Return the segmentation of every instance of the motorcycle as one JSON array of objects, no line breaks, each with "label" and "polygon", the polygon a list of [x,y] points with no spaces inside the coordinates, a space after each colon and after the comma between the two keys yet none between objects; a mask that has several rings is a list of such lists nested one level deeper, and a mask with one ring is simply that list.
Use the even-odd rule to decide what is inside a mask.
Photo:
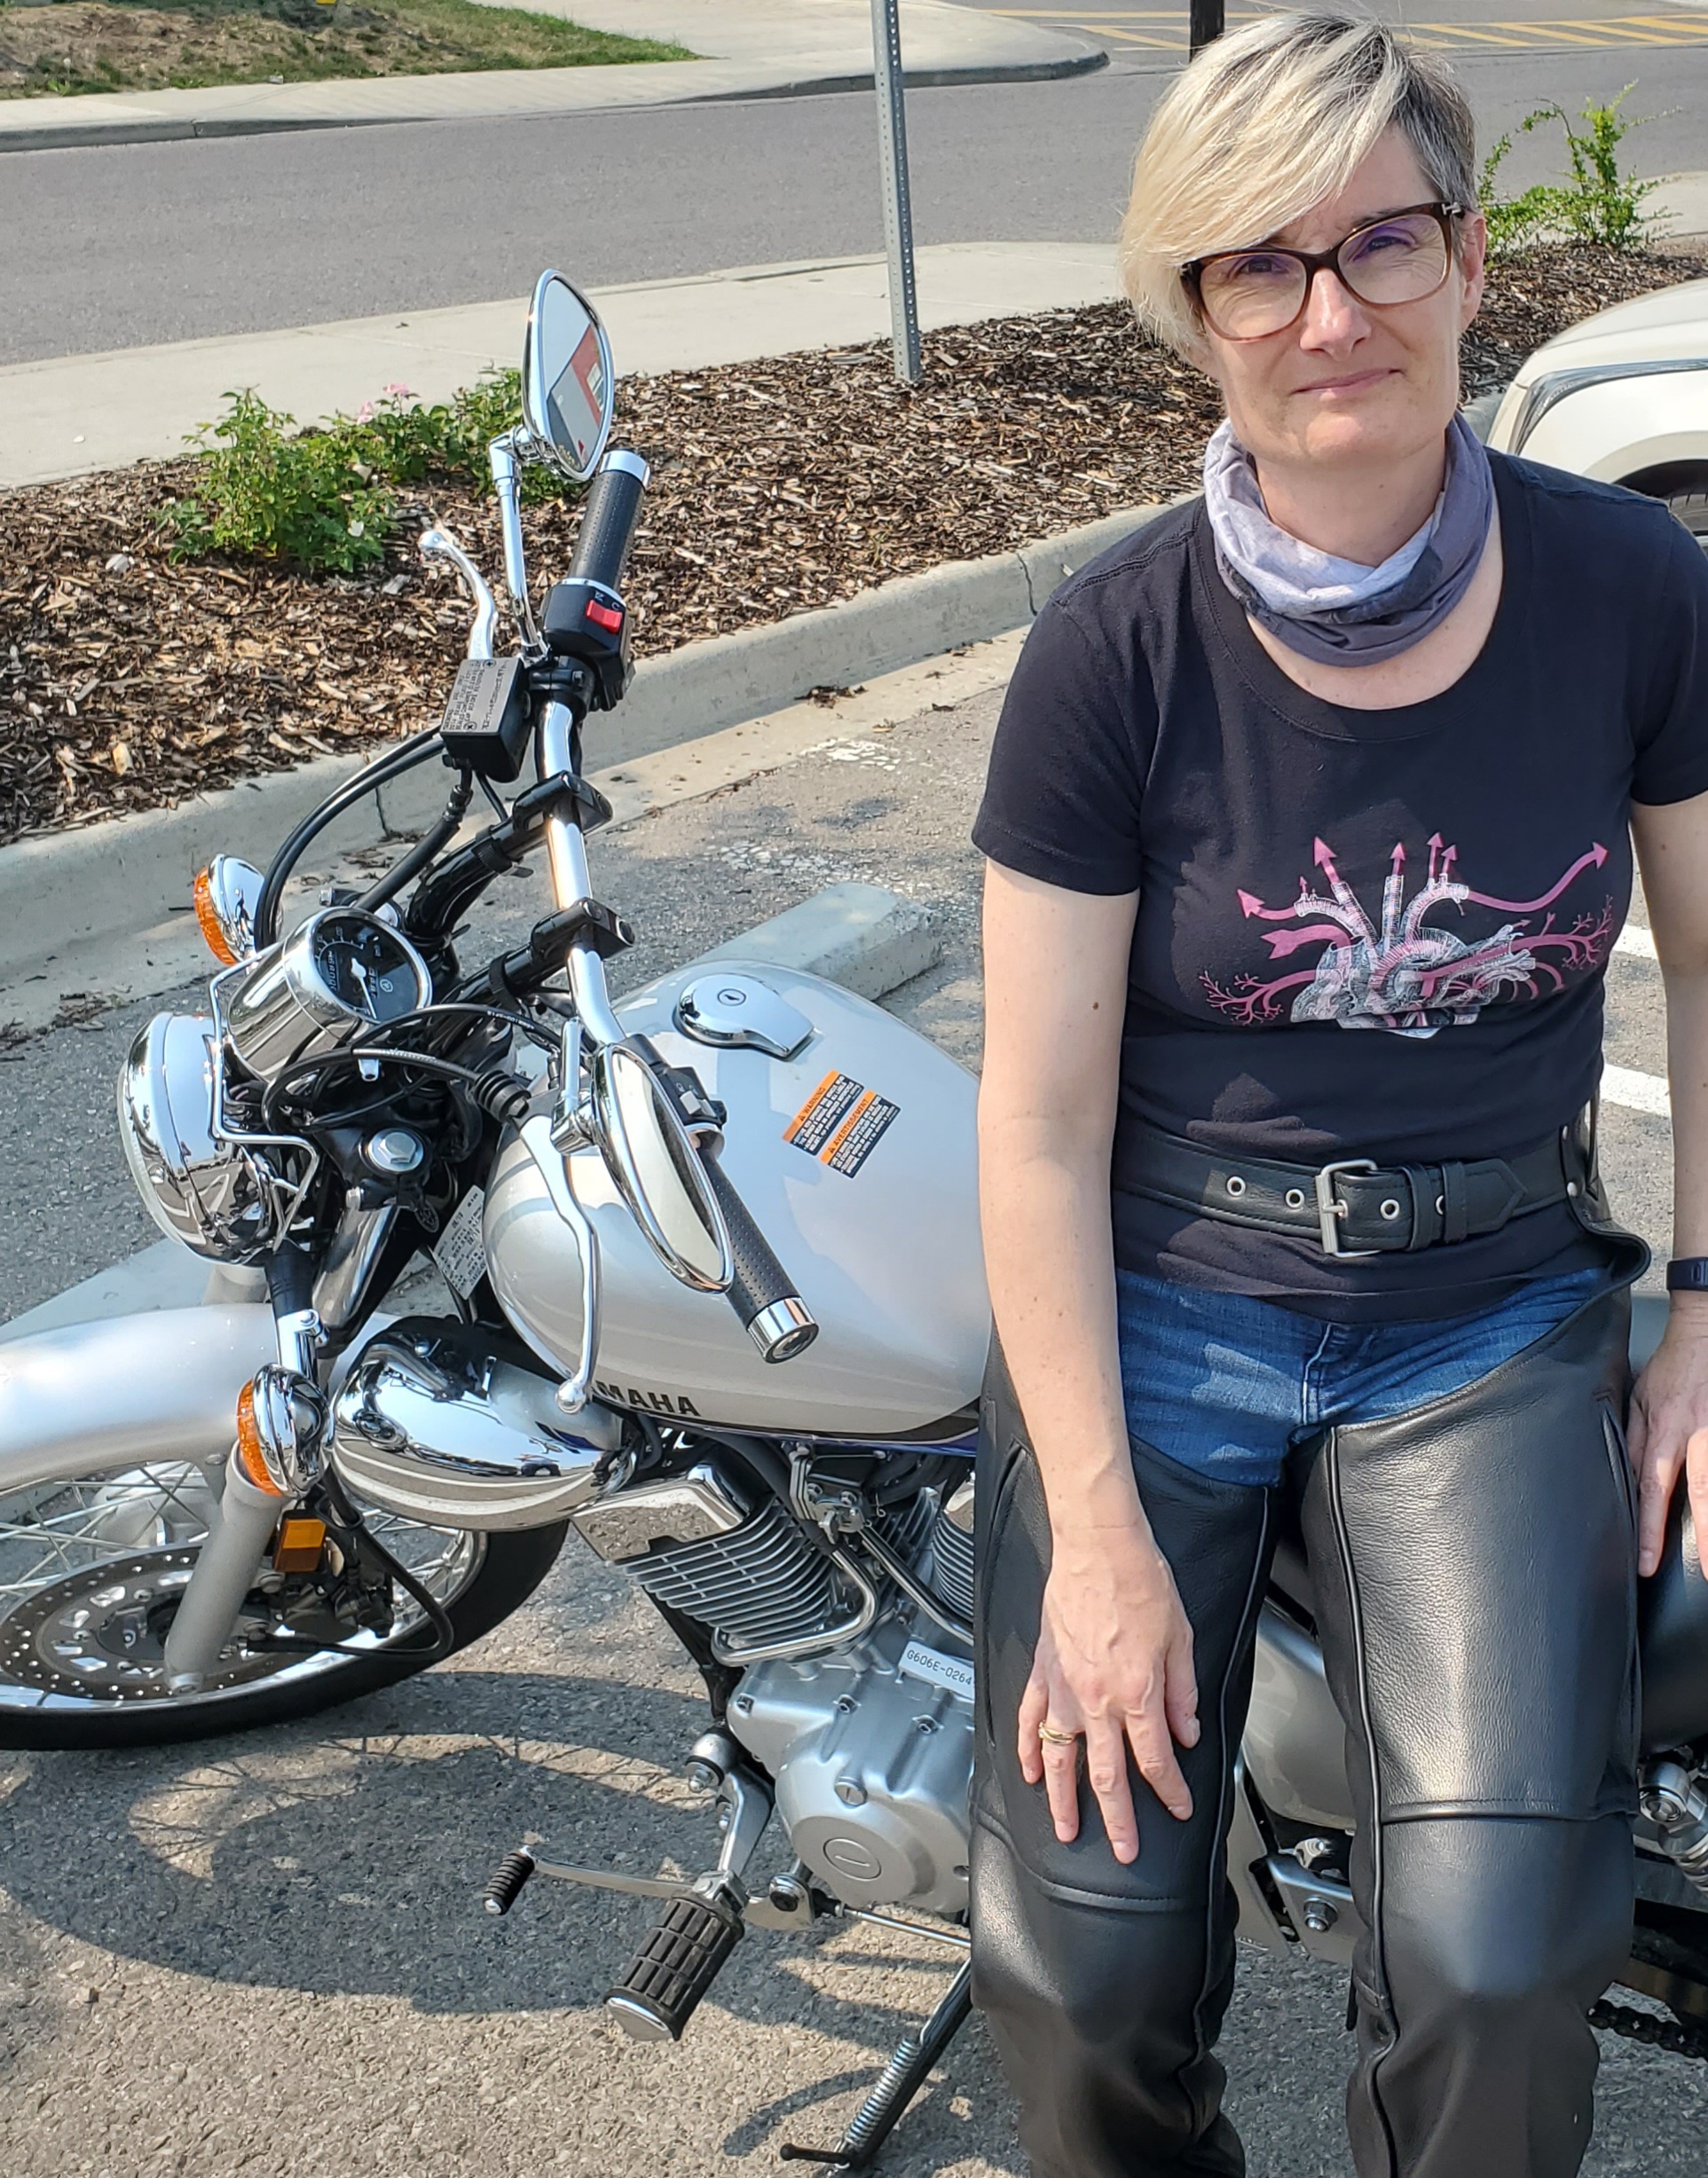
[{"label": "motorcycle", "polygon": [[[841,2141],[783,2154],[849,2171],[866,2168],[968,2014],[968,1791],[973,1744],[974,1450],[990,1323],[979,1251],[972,1077],[880,1009],[815,976],[735,957],[677,969],[613,1004],[605,966],[634,933],[593,889],[585,840],[611,813],[582,771],[583,729],[621,700],[633,672],[623,576],[649,474],[637,452],[610,447],[615,384],[606,333],[585,296],[552,271],[535,288],[523,350],[522,424],[490,447],[516,648],[498,653],[499,608],[478,568],[443,528],[420,540],[466,587],[473,625],[443,723],[390,749],[295,827],[265,872],[221,856],[196,878],[194,909],[216,960],[205,1014],[160,1014],[136,1039],[118,1082],[118,1123],[132,1175],[154,1220],[213,1266],[202,1306],[56,1330],[0,1347],[0,1746],[45,1749],[158,1743],[303,1716],[428,1668],[514,1613],[549,1570],[569,1531],[642,1589],[703,1674],[709,1717],[685,1762],[716,1817],[703,1874],[643,1878],[516,1850],[499,1865],[484,1902],[502,1915],[536,1875],[651,1900],[658,1915],[605,2001],[633,2035],[678,2038],[745,1933],[850,1919],[927,1934],[956,1955],[955,1978],[932,2017],[903,2040]],[[1342,1725],[1327,1692],[1303,1553],[1284,1541],[1263,1605],[1227,1856],[1245,1938],[1346,1968],[1359,1927],[1345,1872],[1352,1824]],[[1657,2009],[1600,2004],[1598,2025],[1708,2058],[1708,1585],[1682,1505],[1645,1603],[1642,1804],[1633,1952],[1621,1980]],[[384,875],[283,928],[287,885],[310,845],[361,795],[429,761],[453,774],[443,815]],[[524,559],[520,482],[529,462],[588,489],[571,569],[535,611]],[[525,940],[472,967],[458,953],[468,915],[493,881],[543,853],[553,903]],[[455,1301],[453,1313],[387,1313],[393,1287],[424,1249]],[[748,1874],[774,1821],[789,1860],[760,1888]],[[1658,1305],[1637,1303],[1634,1360],[1658,1337]]]}]

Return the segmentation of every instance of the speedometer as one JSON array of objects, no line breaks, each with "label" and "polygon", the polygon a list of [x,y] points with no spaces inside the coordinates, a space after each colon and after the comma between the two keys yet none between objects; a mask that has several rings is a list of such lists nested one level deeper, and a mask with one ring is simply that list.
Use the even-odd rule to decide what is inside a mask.
[{"label": "speedometer", "polygon": [[416,1009],[421,1003],[419,956],[397,931],[376,916],[335,910],[314,919],[311,963],[321,985],[344,1006],[374,1022],[385,1023]]},{"label": "speedometer", "polygon": [[377,915],[348,908],[328,909],[310,918],[281,945],[256,960],[227,1004],[227,1029],[234,1052],[253,1073],[270,1083],[292,1066],[335,1052],[369,1031],[395,1021],[431,1002],[431,979],[420,954],[397,929]]}]

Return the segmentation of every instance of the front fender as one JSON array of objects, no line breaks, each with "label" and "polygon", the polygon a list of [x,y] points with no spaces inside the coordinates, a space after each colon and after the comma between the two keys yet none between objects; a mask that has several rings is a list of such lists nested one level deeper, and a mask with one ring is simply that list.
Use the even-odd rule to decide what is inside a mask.
[{"label": "front fender", "polygon": [[272,1307],[263,1303],[166,1309],[53,1329],[0,1345],[0,1495],[31,1483],[100,1472],[129,1461],[166,1459],[201,1462],[221,1456],[232,1443],[237,1395],[256,1369],[277,1357]]}]

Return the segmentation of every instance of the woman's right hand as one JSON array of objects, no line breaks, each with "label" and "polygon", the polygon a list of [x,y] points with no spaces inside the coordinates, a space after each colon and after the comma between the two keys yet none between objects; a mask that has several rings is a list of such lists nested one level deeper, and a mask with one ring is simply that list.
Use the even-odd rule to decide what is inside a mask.
[{"label": "woman's right hand", "polygon": [[1192,1815],[1192,1798],[1175,1755],[1175,1742],[1192,1748],[1200,1738],[1192,1633],[1169,1566],[1141,1521],[1055,1538],[1051,1569],[1043,1593],[1039,1642],[1018,1717],[1019,1763],[1028,1784],[1044,1783],[1057,1836],[1065,1844],[1078,1835],[1078,1744],[1040,1739],[1040,1725],[1083,1736],[1088,1776],[1116,1860],[1129,1864],[1138,1854],[1137,1822],[1129,1782],[1127,1752],[1168,1812],[1183,1821]]}]

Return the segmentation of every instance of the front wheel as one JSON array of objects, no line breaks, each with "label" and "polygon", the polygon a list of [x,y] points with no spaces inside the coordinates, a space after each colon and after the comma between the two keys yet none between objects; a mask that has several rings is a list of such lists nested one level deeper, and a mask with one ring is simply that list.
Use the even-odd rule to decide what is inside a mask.
[{"label": "front wheel", "polygon": [[[362,1653],[306,1655],[250,1644],[244,1627],[271,1618],[288,1629],[290,1610],[248,1609],[208,1684],[193,1696],[169,1695],[162,1653],[166,1634],[207,1531],[212,1488],[206,1470],[186,1463],[158,1462],[14,1490],[0,1499],[0,1749],[91,1749],[161,1744],[294,1720],[398,1681],[425,1667],[426,1615],[405,1594],[390,1633],[355,1635]],[[555,1561],[567,1529],[563,1523],[520,1533],[476,1534],[434,1529],[364,1506],[368,1529],[446,1612],[458,1650],[502,1622],[532,1592]]]}]

